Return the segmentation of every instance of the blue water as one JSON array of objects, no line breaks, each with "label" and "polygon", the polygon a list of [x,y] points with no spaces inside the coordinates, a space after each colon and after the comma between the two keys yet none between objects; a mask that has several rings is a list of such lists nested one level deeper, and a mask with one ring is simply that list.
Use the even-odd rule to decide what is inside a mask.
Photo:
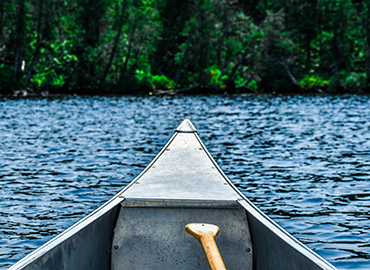
[{"label": "blue water", "polygon": [[340,269],[370,269],[370,98],[365,96],[249,96],[227,97],[208,97],[124,97],[120,98],[78,97],[57,99],[11,100],[3,98],[0,102],[0,269],[8,267],[101,205],[134,179],[161,149],[184,118],[191,119],[205,145],[224,171],[236,186],[260,208],[290,233]]}]

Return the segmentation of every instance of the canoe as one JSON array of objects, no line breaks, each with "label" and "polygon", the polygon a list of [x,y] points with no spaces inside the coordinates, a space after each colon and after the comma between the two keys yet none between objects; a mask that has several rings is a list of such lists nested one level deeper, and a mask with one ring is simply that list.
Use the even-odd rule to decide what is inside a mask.
[{"label": "canoe", "polygon": [[21,260],[9,269],[95,269],[99,270],[110,269],[180,269],[210,269],[210,264],[205,255],[206,250],[202,246],[192,235],[186,232],[185,226],[192,223],[204,225],[217,225],[220,230],[216,239],[219,254],[227,269],[311,269],[337,269],[293,237],[263,213],[242,194],[237,189],[221,170],[202,143],[193,124],[188,120],[184,120],[176,130],[173,136],[161,151],[136,179],[110,200],[95,211]]}]

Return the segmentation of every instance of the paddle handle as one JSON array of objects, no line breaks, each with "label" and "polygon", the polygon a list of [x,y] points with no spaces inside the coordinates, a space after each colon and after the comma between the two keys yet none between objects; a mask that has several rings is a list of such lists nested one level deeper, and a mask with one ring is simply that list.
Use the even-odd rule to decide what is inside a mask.
[{"label": "paddle handle", "polygon": [[215,241],[215,237],[219,231],[219,227],[215,225],[202,223],[191,223],[193,224],[188,224],[185,228],[187,232],[195,237],[201,244],[209,265],[211,270],[226,270],[224,263]]}]

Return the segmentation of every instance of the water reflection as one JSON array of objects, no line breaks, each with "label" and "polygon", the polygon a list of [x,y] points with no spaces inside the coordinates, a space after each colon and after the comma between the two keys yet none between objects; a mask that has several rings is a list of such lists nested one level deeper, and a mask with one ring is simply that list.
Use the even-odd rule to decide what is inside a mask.
[{"label": "water reflection", "polygon": [[6,267],[12,264],[101,205],[133,179],[154,157],[167,141],[183,118],[191,118],[208,149],[225,172],[244,194],[266,213],[292,234],[341,269],[367,269],[370,255],[369,235],[370,193],[370,123],[367,118],[370,113],[370,98],[354,96],[328,97],[243,96],[232,98],[210,97],[176,97],[70,98],[54,100],[0,100],[0,203],[0,267]]}]

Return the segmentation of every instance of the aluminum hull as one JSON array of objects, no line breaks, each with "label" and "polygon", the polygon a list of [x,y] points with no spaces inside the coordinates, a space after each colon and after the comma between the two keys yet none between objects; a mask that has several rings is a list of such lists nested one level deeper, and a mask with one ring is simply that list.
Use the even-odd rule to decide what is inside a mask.
[{"label": "aluminum hull", "polygon": [[168,143],[157,156],[140,175],[123,190],[101,207],[56,237],[15,264],[10,269],[145,269],[210,269],[198,242],[184,231],[187,223],[200,222],[215,223],[221,230],[216,240],[227,269],[337,269],[293,237],[264,214],[243,195],[237,189],[228,179],[210,155],[198,136],[195,128],[189,120],[184,120]]}]

